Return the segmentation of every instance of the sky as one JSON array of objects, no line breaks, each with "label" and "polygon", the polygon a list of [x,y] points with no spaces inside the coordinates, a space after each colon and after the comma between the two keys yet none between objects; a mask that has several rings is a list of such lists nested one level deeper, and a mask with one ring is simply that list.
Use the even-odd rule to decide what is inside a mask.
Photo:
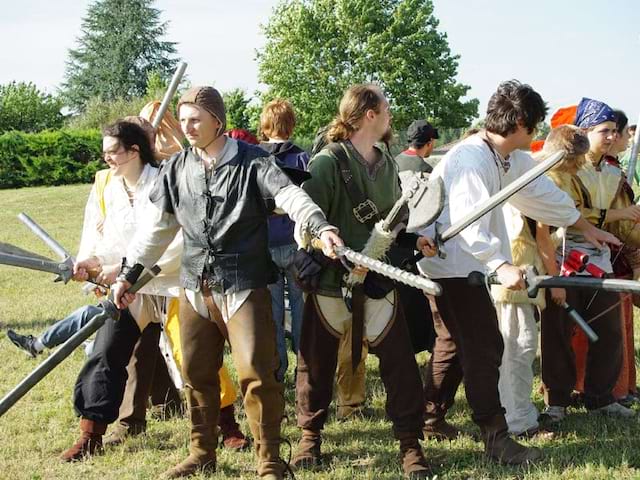
[{"label": "sky", "polygon": [[[480,99],[480,117],[486,109],[488,99],[500,81],[514,78],[532,85],[548,103],[551,111],[559,107],[576,103],[584,96],[605,101],[615,108],[623,108],[634,124],[640,113],[640,2],[636,0],[434,0],[435,14],[440,21],[439,30],[447,34],[452,53],[460,55],[457,80],[471,87],[468,97]],[[189,64],[187,71],[192,84],[212,84],[223,91],[241,87],[251,94],[260,88],[255,52],[265,44],[260,25],[265,24],[278,0],[156,0],[155,6],[163,12],[162,19],[170,22],[166,39],[177,42],[178,55]],[[47,2],[40,0],[0,0],[0,85],[12,81],[30,81],[52,94],[62,82],[68,49],[75,46],[83,16],[91,2],[87,0],[59,0]]]}]

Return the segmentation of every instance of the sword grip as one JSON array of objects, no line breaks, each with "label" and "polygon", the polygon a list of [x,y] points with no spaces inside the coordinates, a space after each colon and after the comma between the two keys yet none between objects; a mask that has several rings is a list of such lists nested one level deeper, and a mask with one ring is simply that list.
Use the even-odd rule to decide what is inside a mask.
[{"label": "sword grip", "polygon": [[490,285],[499,285],[500,283],[495,272],[491,274],[487,277],[482,273],[478,271],[473,271],[468,275],[467,279],[469,286],[479,287],[484,286],[488,283]]}]

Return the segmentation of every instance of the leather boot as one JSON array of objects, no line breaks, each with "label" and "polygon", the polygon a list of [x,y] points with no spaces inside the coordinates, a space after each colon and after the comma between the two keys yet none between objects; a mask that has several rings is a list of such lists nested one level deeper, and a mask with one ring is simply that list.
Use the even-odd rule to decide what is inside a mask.
[{"label": "leather boot", "polygon": [[424,456],[423,451],[419,443],[417,434],[407,433],[405,434],[400,434],[400,449],[402,460],[402,466],[405,477],[409,479],[416,479],[429,478],[432,476],[432,472]]},{"label": "leather boot", "polygon": [[216,428],[218,413],[216,408],[212,407],[192,407],[189,409],[191,420],[191,433],[190,454],[185,460],[166,472],[162,477],[169,479],[188,477],[201,472],[211,473],[215,472],[216,466],[216,456],[215,452],[217,444],[217,435]]},{"label": "leather boot", "polygon": [[243,450],[249,447],[250,443],[240,430],[238,423],[236,421],[234,413],[234,405],[233,404],[221,409],[218,425],[221,431],[223,440],[223,445],[227,448],[233,450]]},{"label": "leather boot", "polygon": [[437,441],[449,440],[450,441],[455,440],[460,436],[461,432],[457,428],[450,424],[444,419],[426,420],[423,429],[423,434],[425,439],[431,439]]},{"label": "leather boot", "polygon": [[82,461],[85,457],[102,453],[103,449],[102,442],[102,436],[106,433],[107,424],[93,421],[83,418],[80,422],[81,435],[77,442],[69,449],[62,453],[61,460],[67,462]]},{"label": "leather boot", "polygon": [[255,440],[258,459],[258,463],[257,472],[259,477],[271,480],[282,480],[284,477],[284,472],[287,467],[284,462],[280,457],[280,445],[281,441],[280,434],[280,424],[271,426],[265,425],[260,427],[260,436],[259,440]]},{"label": "leather boot", "polygon": [[317,467],[321,465],[321,436],[320,431],[316,431],[305,429],[303,429],[301,438],[299,442],[295,456],[292,461],[292,466],[297,469],[307,469]]},{"label": "leather boot", "polygon": [[499,463],[509,465],[519,465],[525,463],[531,463],[539,460],[542,456],[540,449],[526,447],[513,440],[508,434],[508,429],[507,424],[503,415],[496,415],[487,422],[480,426],[483,440],[485,445],[485,455],[491,459]]}]

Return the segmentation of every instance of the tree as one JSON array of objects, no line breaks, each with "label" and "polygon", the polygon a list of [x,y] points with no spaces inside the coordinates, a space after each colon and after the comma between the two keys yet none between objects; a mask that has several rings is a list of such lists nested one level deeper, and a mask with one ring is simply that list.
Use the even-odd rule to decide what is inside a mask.
[{"label": "tree", "polygon": [[63,103],[61,99],[40,91],[33,83],[17,82],[12,82],[5,85],[0,85],[0,134],[12,130],[17,130],[27,132],[36,132],[47,129],[61,128],[64,118],[61,111]]},{"label": "tree", "polygon": [[470,88],[455,81],[459,57],[451,53],[445,34],[437,31],[438,21],[433,14],[432,0],[281,0],[267,24],[263,28],[267,43],[258,54],[260,80],[268,86],[263,98],[284,97],[292,101],[298,117],[297,134],[308,135],[327,123],[337,112],[337,105],[345,89],[354,83],[375,82],[384,89],[393,107],[394,124],[397,129],[403,129],[415,118],[426,118],[441,127],[465,127],[477,114],[478,100],[462,101]]},{"label": "tree", "polygon": [[225,106],[227,125],[227,129],[232,129],[237,128],[251,130],[249,111],[249,103],[251,102],[251,98],[247,98],[245,93],[242,89],[236,88],[222,94]]},{"label": "tree", "polygon": [[107,101],[123,98],[140,97],[145,94],[148,78],[153,71],[164,80],[170,79],[178,60],[175,56],[175,43],[160,40],[166,33],[168,22],[160,22],[160,10],[152,7],[153,0],[97,0],[89,6],[87,14],[82,23],[82,34],[78,40],[78,47],[69,51],[63,90],[66,101],[72,108],[82,111],[86,106],[89,99],[98,98]]}]

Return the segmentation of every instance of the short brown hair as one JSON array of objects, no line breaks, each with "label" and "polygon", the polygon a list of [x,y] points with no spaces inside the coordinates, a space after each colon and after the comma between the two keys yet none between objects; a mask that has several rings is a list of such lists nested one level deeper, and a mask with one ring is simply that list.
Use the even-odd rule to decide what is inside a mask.
[{"label": "short brown hair", "polygon": [[354,85],[347,89],[340,102],[338,114],[330,125],[326,135],[328,140],[332,142],[349,139],[360,128],[362,120],[368,110],[372,110],[380,114],[380,107],[383,100],[381,93],[380,87],[374,84],[359,84]]},{"label": "short brown hair", "polygon": [[518,122],[522,122],[530,135],[547,114],[547,106],[541,96],[530,86],[515,80],[500,83],[497,90],[491,97],[489,101],[485,123],[486,130],[504,137],[516,131],[518,126]]},{"label": "short brown hair", "polygon": [[295,115],[292,104],[288,100],[279,98],[271,101],[264,106],[260,118],[260,127],[261,133],[264,139],[274,138],[289,139],[292,135],[296,122]]}]

